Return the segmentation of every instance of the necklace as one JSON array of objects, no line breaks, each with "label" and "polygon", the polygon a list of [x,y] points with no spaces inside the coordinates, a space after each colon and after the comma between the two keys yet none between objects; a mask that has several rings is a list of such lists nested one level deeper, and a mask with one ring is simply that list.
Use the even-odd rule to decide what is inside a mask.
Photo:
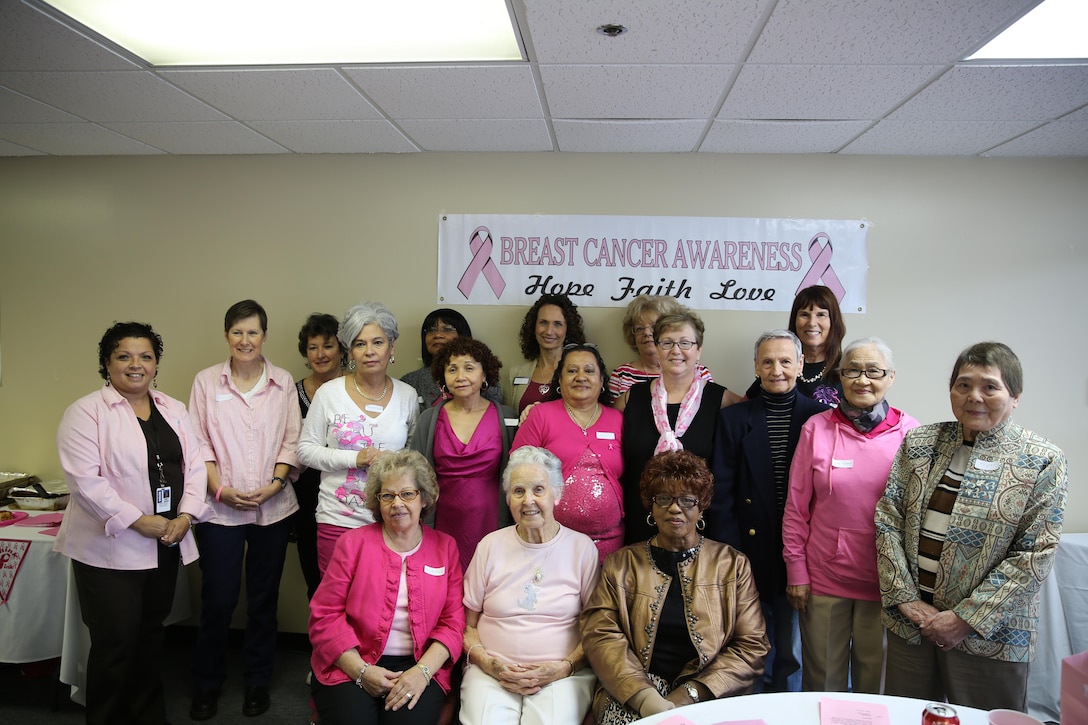
[{"label": "necklace", "polygon": [[584,434],[586,434],[588,429],[592,424],[599,412],[600,407],[599,403],[595,403],[595,408],[585,425],[581,422],[570,405],[564,402],[568,414],[572,420],[580,427]]},{"label": "necklace", "polygon": [[807,378],[799,374],[797,377],[798,380],[805,383],[813,383],[821,379],[823,375],[826,365],[826,361],[824,361],[817,373],[810,378]]},{"label": "necklace", "polygon": [[[531,558],[523,547],[522,554],[532,571],[530,578],[521,588],[522,596],[516,600],[518,606],[527,611],[535,611],[538,602],[540,586],[545,577],[545,568],[553,550],[550,546],[542,561],[538,563]],[[515,532],[519,539],[524,542],[519,533]],[[554,535],[546,541],[554,539]],[[558,524],[556,530],[556,535],[559,529]]]},{"label": "necklace", "polygon": [[361,388],[358,383],[356,375],[352,374],[352,378],[355,388],[360,396],[369,401],[374,402],[379,402],[384,399],[389,389],[389,380],[388,375],[385,379],[385,384],[381,394],[376,398],[368,396]]}]

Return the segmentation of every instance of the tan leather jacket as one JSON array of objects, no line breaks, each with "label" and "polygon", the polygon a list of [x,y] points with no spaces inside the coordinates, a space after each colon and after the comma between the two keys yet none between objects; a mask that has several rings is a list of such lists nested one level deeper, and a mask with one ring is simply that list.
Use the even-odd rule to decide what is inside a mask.
[{"label": "tan leather jacket", "polygon": [[[682,566],[681,584],[691,639],[699,656],[684,668],[676,684],[696,680],[718,697],[747,694],[764,669],[764,661],[769,649],[758,595],[747,558],[732,547],[705,539],[698,554]],[[603,566],[600,582],[583,611],[580,622],[585,652],[601,684],[594,698],[594,711],[598,716],[606,701],[606,691],[623,704],[639,691],[653,686],[647,674],[657,632],[658,614],[672,579],[653,564],[647,542],[623,548],[607,558]]]}]

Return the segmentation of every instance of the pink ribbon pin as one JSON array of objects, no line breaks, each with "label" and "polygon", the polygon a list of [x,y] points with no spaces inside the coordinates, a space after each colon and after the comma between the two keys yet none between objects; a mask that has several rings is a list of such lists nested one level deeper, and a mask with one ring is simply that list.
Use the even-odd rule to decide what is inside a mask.
[{"label": "pink ribbon pin", "polygon": [[[846,290],[835,273],[831,266],[831,259],[833,254],[832,243],[829,236],[822,232],[814,235],[808,244],[808,252],[812,265],[799,285],[795,294],[808,287],[813,286],[821,282],[831,290],[840,303],[845,296]],[[821,240],[826,241],[825,245],[821,246]]]},{"label": "pink ribbon pin", "polygon": [[458,284],[457,289],[468,299],[478,277],[482,274],[497,297],[501,297],[506,285],[497,266],[492,260],[493,242],[489,229],[484,226],[477,227],[470,237],[469,245],[474,256]]}]

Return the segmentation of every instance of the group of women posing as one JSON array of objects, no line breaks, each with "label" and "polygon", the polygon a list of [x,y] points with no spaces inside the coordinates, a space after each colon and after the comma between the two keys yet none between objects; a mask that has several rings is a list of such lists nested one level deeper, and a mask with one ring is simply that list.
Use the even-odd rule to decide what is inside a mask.
[{"label": "group of women posing", "polygon": [[[149,325],[119,322],[100,341],[98,362],[107,386],[69,407],[58,433],[58,447],[74,498],[56,547],[73,558],[78,592],[92,637],[87,721],[162,722],[165,715],[157,663],[179,563],[199,558],[203,577],[201,622],[194,653],[192,719],[214,717],[226,675],[224,646],[244,574],[247,598],[243,715],[258,716],[270,706],[279,583],[293,522],[312,606],[315,702],[330,723],[369,707],[380,719],[419,707],[438,716],[456,659],[466,654],[463,722],[491,722],[500,713],[536,711],[539,722],[566,721],[585,710],[598,677],[594,709],[600,722],[623,722],[687,702],[748,691],[761,673],[768,647],[752,572],[745,557],[698,534],[714,488],[709,468],[719,410],[742,399],[714,382],[700,359],[705,329],[698,315],[668,298],[637,298],[626,312],[623,333],[638,357],[610,375],[596,346],[586,343],[578,310],[566,297],[545,295],[527,312],[519,337],[526,360],[500,383],[500,362],[455,310],[435,310],[421,327],[424,368],[397,380],[388,376],[400,330],[392,313],[378,302],[355,305],[342,318],[312,314],[298,335],[310,374],[297,382],[263,356],[268,316],[252,299],[230,306],[223,323],[230,357],[196,375],[188,408],[152,389],[164,345]],[[957,509],[954,495],[937,504],[895,480],[912,469],[899,444],[917,422],[884,400],[896,373],[889,348],[873,337],[840,348],[845,329],[833,294],[819,286],[799,293],[789,322],[805,355],[797,387],[833,408],[805,423],[790,476],[782,530],[790,603],[802,613],[805,688],[879,690],[884,620],[909,647],[921,637],[983,657],[995,657],[969,643],[995,630],[975,627],[970,610],[949,621],[940,541],[922,569],[933,571],[916,602],[910,598],[917,519],[903,507]],[[1002,428],[1020,395],[1011,361],[1000,350],[957,361],[952,401],[964,442]],[[706,614],[715,628],[691,637],[688,583],[732,583]],[[1064,495],[1064,458],[1042,439],[1032,441],[1058,494],[1044,502],[1050,534]],[[553,623],[534,645],[511,632],[539,620]],[[656,592],[652,611],[633,611],[628,591]],[[1008,391],[1004,409],[972,374]],[[385,608],[379,614],[362,604],[385,591]],[[1005,661],[1030,656],[1030,648],[1001,651]],[[877,525],[884,559],[876,571]],[[126,591],[126,609],[114,606],[117,591]],[[966,469],[956,458],[940,472]],[[367,544],[384,555],[361,558]],[[647,642],[648,621],[661,631]]]}]

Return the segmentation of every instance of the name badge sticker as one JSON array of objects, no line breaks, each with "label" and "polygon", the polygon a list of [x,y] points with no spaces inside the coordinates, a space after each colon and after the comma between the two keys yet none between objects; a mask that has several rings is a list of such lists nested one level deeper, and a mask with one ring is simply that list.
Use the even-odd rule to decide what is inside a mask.
[{"label": "name badge sticker", "polygon": [[833,457],[831,464],[833,468],[852,469],[854,466],[854,461],[851,459],[834,459]]},{"label": "name badge sticker", "polygon": [[232,399],[232,394],[216,394],[216,402],[223,402],[228,401]]},{"label": "name badge sticker", "polygon": [[504,425],[507,427],[519,427],[519,418],[504,418]]},{"label": "name badge sticker", "polygon": [[614,432],[606,431],[596,431],[596,438],[604,440],[616,440],[616,435]]},{"label": "name badge sticker", "polygon": [[446,571],[444,567],[434,567],[426,565],[424,567],[424,573],[433,576],[444,576]]},{"label": "name badge sticker", "polygon": [[980,459],[976,459],[974,464],[977,469],[985,471],[997,471],[1001,466],[1000,462],[994,461],[988,461]]},{"label": "name badge sticker", "polygon": [[368,412],[378,413],[382,413],[384,410],[384,406],[373,404],[367,404],[363,409]]},{"label": "name badge sticker", "polygon": [[530,381],[530,377],[513,377],[513,385],[528,385]]}]

